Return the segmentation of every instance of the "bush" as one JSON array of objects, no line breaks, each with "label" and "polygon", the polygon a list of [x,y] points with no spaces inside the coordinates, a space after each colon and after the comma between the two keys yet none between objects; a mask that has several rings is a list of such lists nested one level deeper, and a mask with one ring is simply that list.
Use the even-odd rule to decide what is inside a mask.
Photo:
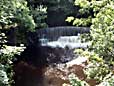
[{"label": "bush", "polygon": [[86,75],[88,80],[89,78],[91,80],[92,79],[96,80],[97,83],[101,83],[105,80],[111,76],[108,75],[112,74],[113,76],[113,70],[111,70],[110,66],[106,64],[106,61],[102,59],[104,58],[99,57],[99,55],[94,52],[91,52],[87,50],[77,49],[76,48],[75,53],[76,53],[82,56],[83,57],[88,58],[87,64],[85,68],[84,67],[84,72]]},{"label": "bush", "polygon": [[98,12],[99,13],[103,7],[107,6],[106,5],[111,3],[112,5],[113,1],[101,0],[96,1],[98,0],[75,0],[74,4],[78,9],[79,7],[79,9],[77,13],[76,17],[71,16],[66,19],[67,22],[72,22],[74,26],[87,26],[85,27],[90,26],[92,25],[92,18],[93,20],[96,16]]},{"label": "bush", "polygon": [[113,86],[114,84],[114,75],[111,74],[107,77],[108,79],[103,80],[103,82],[96,86]]},{"label": "bush", "polygon": [[70,85],[64,83],[63,86],[89,86],[85,81],[81,80],[77,77],[76,78],[75,74],[70,74],[69,77]]},{"label": "bush", "polygon": [[113,53],[114,49],[114,36],[113,31],[114,33],[114,27],[113,22],[114,14],[113,16],[114,10],[113,5],[108,5],[103,8],[101,10],[92,21],[91,32],[90,34],[92,38],[92,46],[90,48],[95,52],[108,61],[109,60],[110,60],[114,61],[113,56],[114,58],[114,51]]},{"label": "bush", "polygon": [[[114,64],[114,36],[113,32],[114,34],[114,20],[113,22],[114,16],[114,1],[110,0],[111,1],[103,0],[96,1],[91,0],[93,1],[83,0],[75,0],[75,5],[80,7],[79,12],[80,10],[80,14],[82,14],[88,12],[89,14],[89,16],[84,18],[83,16],[79,18],[70,17],[65,21],[70,21],[68,22],[74,21],[72,22],[76,24],[76,26],[85,25],[83,26],[88,26],[89,22],[86,21],[90,20],[91,25],[90,26],[90,32],[88,36],[89,37],[85,36],[91,43],[90,47],[89,48],[90,51],[94,52],[99,55],[99,57],[103,58],[103,59],[107,60],[107,64],[108,63]],[[91,12],[92,10],[92,14]]]},{"label": "bush", "polygon": [[6,38],[4,33],[0,33],[0,44],[2,44],[0,47],[1,47],[0,52],[0,86],[12,86],[13,82],[14,84],[13,75],[14,73],[12,68],[13,64],[12,65],[13,62],[12,61],[14,58],[15,54],[21,55],[20,54],[24,49],[24,47],[17,47],[13,46],[15,47],[5,45],[6,41],[6,39],[4,38]]},{"label": "bush", "polygon": [[26,28],[26,31],[33,31],[35,27],[35,24],[33,19],[31,15],[30,16],[30,11],[28,7],[27,6],[27,2],[24,0],[1,0],[0,3],[0,11],[1,9],[0,14],[0,24],[2,27],[2,29],[7,29],[11,27],[21,26],[20,25],[24,27],[22,28]]},{"label": "bush", "polygon": [[38,7],[36,8],[31,7],[30,11],[31,9],[31,15],[33,15],[33,18],[35,22],[36,26],[34,27],[39,28],[45,28],[49,26],[46,24],[47,12],[47,8],[42,5],[38,5],[40,6],[36,6]]},{"label": "bush", "polygon": [[[80,7],[82,9],[79,9],[80,13],[83,14],[90,14],[85,17],[84,16],[73,18],[75,17],[69,17],[66,21],[72,22],[73,20],[74,26],[76,23],[76,26],[89,26],[87,25],[91,23],[90,28],[90,33],[85,37],[91,44],[87,50],[89,51],[81,51],[81,53],[78,53],[84,56],[89,58],[90,62],[90,66],[89,67],[85,69],[85,73],[87,74],[87,78],[94,79],[95,79],[99,82],[103,82],[101,83],[103,84],[98,86],[110,86],[114,85],[113,81],[113,77],[112,77],[109,79],[103,79],[105,78],[110,74],[114,75],[113,74],[111,67],[112,65],[114,68],[114,19],[114,1],[112,0],[75,0],[75,5]],[[89,19],[90,21],[91,22],[84,21],[85,19],[86,17],[88,21]]]},{"label": "bush", "polygon": [[8,83],[9,77],[8,79],[7,75],[5,71],[4,65],[0,64],[0,86],[8,86],[9,82]]},{"label": "bush", "polygon": [[[14,73],[13,72],[12,66],[13,66],[12,62],[13,64],[12,60],[16,57],[13,56],[16,54],[20,55],[20,54],[23,50],[25,48],[21,47],[16,47],[8,46],[4,46],[0,51],[1,52],[0,57],[0,64],[1,62],[0,66],[2,66],[0,69],[0,74],[4,74],[5,75],[1,76],[0,77],[1,80],[0,81],[4,81],[2,82],[4,83],[7,83],[9,85],[13,83],[14,83],[13,76]],[[4,82],[5,81],[8,80],[7,82]]]}]

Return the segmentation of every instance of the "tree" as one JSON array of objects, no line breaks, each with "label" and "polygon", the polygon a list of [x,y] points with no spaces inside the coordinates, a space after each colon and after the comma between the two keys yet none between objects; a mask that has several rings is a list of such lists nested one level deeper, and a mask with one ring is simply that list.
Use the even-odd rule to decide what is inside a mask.
[{"label": "tree", "polygon": [[[109,58],[112,62],[114,61],[113,56],[114,58],[114,52],[113,54],[114,48],[114,40],[113,42],[114,38],[114,20],[113,22],[114,16],[114,1],[112,0],[75,0],[75,5],[80,7],[82,9],[79,9],[80,14],[89,14],[88,16],[84,18],[84,16],[83,16],[79,18],[70,17],[65,21],[69,21],[69,22],[73,21],[73,25],[80,26],[88,26],[88,24],[92,24],[90,26],[91,29],[90,30],[89,39],[90,37],[89,41],[91,41],[91,44],[90,49],[99,55],[99,56],[109,60]],[[89,23],[88,21],[89,19]]]},{"label": "tree", "polygon": [[35,27],[35,25],[32,15],[30,15],[30,11],[28,7],[27,6],[27,2],[24,0],[1,0],[0,3],[0,11],[1,9],[0,14],[0,25],[2,29],[9,29],[7,28],[18,26],[23,26],[21,27],[26,28],[26,31],[33,31]]},{"label": "tree", "polygon": [[[114,72],[113,74],[113,69],[111,69],[111,67],[113,68],[114,66],[114,1],[112,0],[75,0],[75,5],[80,8],[79,11],[80,16],[77,16],[76,14],[76,18],[72,16],[71,16],[65,20],[71,22],[76,26],[90,26],[90,32],[85,38],[90,39],[87,41],[91,42],[91,44],[87,50],[83,51],[80,51],[84,54],[81,54],[82,56],[90,58],[89,59],[90,61],[89,65],[90,66],[86,68],[85,72],[87,76],[87,78],[94,79],[95,79],[102,84],[96,85],[99,86],[112,86],[113,84],[113,78]],[[87,14],[87,16],[84,16],[84,14]],[[93,60],[92,62],[90,59],[94,59]],[[100,61],[102,62],[99,62]]]},{"label": "tree", "polygon": [[12,77],[13,77],[12,61],[13,59],[15,54],[19,54],[20,51],[21,53],[22,48],[9,46],[5,45],[6,41],[7,42],[5,34],[3,30],[7,30],[12,28],[10,27],[16,28],[14,27],[19,27],[20,30],[24,29],[25,32],[30,31],[34,31],[35,25],[35,24],[33,19],[31,14],[30,16],[30,11],[28,7],[27,6],[27,2],[24,0],[0,0],[0,86],[13,86],[11,85],[14,81]]},{"label": "tree", "polygon": [[66,19],[67,22],[71,22],[74,24],[72,25],[79,26],[91,26],[92,24],[92,18],[93,20],[96,16],[98,12],[99,13],[100,10],[101,12],[101,8],[105,7],[108,3],[112,3],[112,1],[108,0],[75,0],[74,4],[78,9],[79,7],[76,17],[71,16]]}]

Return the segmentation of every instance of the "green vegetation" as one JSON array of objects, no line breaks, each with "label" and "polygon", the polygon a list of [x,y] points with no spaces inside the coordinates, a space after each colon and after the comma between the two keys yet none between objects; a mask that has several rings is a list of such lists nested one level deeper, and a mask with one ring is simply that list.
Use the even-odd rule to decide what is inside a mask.
[{"label": "green vegetation", "polygon": [[[66,20],[67,22],[71,22],[75,26],[81,26],[90,27],[90,33],[83,35],[84,39],[88,39],[85,41],[89,41],[91,44],[87,50],[76,50],[75,52],[80,55],[86,58],[88,58],[88,63],[84,69],[84,72],[87,77],[85,78],[88,79],[94,79],[99,85],[96,86],[113,86],[114,84],[114,74],[113,70],[114,66],[114,1],[112,0],[75,0],[74,5],[78,8],[79,8],[78,12],[75,17],[73,16],[69,16]],[[4,31],[10,30],[12,28],[16,30],[16,34],[19,38],[16,40],[20,43],[25,43],[26,37],[26,32],[33,31],[34,31],[39,28],[43,28],[48,27],[48,26],[45,21],[47,17],[47,7],[41,4],[43,2],[35,4],[36,0],[0,0],[0,86],[10,86],[14,83],[13,76],[14,73],[12,68],[13,64],[12,60],[15,58],[15,54],[19,54],[25,49],[22,47],[16,47],[8,46],[6,45],[7,39],[5,35]],[[56,4],[55,8],[51,8],[51,10],[61,9],[62,11],[66,13],[65,15],[70,12],[68,9],[65,9],[68,6],[64,5],[63,9],[61,6],[65,1],[66,0],[55,0],[57,1],[50,0],[49,2],[47,1],[48,2],[50,6],[49,6],[50,8],[52,4]],[[86,79],[85,81],[80,80],[78,77],[72,77],[70,78],[69,78],[71,86],[90,86],[86,83]]]},{"label": "green vegetation", "polygon": [[73,22],[71,23],[75,26],[91,26],[92,24],[93,19],[96,18],[97,14],[104,8],[108,5],[113,5],[114,1],[113,3],[113,0],[75,0],[74,5],[79,8],[79,9],[77,13],[76,17],[71,16],[66,19],[67,22]]},{"label": "green vegetation", "polygon": [[[112,62],[113,65],[114,49],[114,40],[113,42],[114,38],[114,26],[113,21],[114,17],[113,13],[114,15],[114,10],[113,5],[114,7],[114,1],[110,0],[109,1],[105,0],[100,1],[92,0],[91,1],[87,0],[75,0],[75,5],[80,7],[81,9],[78,11],[83,10],[84,13],[88,12],[90,15],[91,13],[90,8],[92,11],[94,16],[92,18],[92,15],[91,15],[92,19],[91,20],[90,32],[89,37],[86,36],[91,43],[91,47],[90,45],[89,50],[96,53],[100,57],[101,57],[109,62]],[[72,19],[73,21],[74,19],[74,23],[75,21],[78,23],[75,25],[80,26],[79,24],[78,24],[81,21],[81,22],[86,22],[88,24],[86,21],[81,20],[80,19],[79,17],[78,20],[79,18],[79,22],[78,21],[76,17],[76,19],[73,17],[68,17],[71,19],[67,19],[70,23]],[[82,15],[82,18],[81,19],[84,17]],[[85,23],[83,23],[81,23],[83,24]],[[88,17],[87,18],[88,20]]]},{"label": "green vegetation", "polygon": [[22,25],[21,26],[29,30],[30,31],[34,30],[35,26],[35,25],[32,15],[30,15],[30,11],[28,7],[27,6],[27,2],[24,0],[1,0],[0,3],[0,11],[1,9],[0,14],[0,25],[2,28],[3,29],[7,29],[11,27],[12,26],[13,27]]},{"label": "green vegetation", "polygon": [[28,2],[25,0],[0,0],[0,86],[13,86],[14,82],[13,77],[14,73],[12,67],[13,67],[13,63],[12,61],[15,57],[16,54],[20,55],[20,54],[24,49],[25,47],[8,46],[6,45],[7,41],[7,36],[6,38],[5,32],[6,32],[13,28],[16,32],[15,35],[16,33],[18,43],[25,43],[26,38],[26,32],[31,31],[35,31],[35,28],[43,28],[47,26],[44,20],[45,20],[46,16],[46,8],[45,8],[41,6],[36,7],[38,8],[31,7],[33,6],[28,7]]},{"label": "green vegetation", "polygon": [[69,76],[70,84],[73,86],[89,86],[85,81],[81,80],[73,74],[70,74]]},{"label": "green vegetation", "polygon": [[[92,25],[89,27],[91,28],[90,33],[89,41],[91,41],[91,44],[90,49],[100,56],[100,57],[105,58],[108,62],[108,60],[113,61],[114,52],[113,54],[114,35],[113,32],[114,30],[113,25],[114,27],[113,20],[114,16],[113,13],[114,15],[114,10],[113,5],[114,7],[114,2],[110,0],[110,1],[105,0],[99,1],[91,0],[93,1],[83,0],[79,2],[76,0],[75,3],[75,5],[79,5],[83,10],[85,9],[86,11],[85,7],[89,9],[91,8],[93,10],[94,16],[91,21]],[[82,24],[84,24],[83,22]],[[88,6],[85,6],[86,5]]]},{"label": "green vegetation", "polygon": [[30,11],[31,9],[31,15],[33,15],[33,18],[36,25],[36,28],[44,28],[48,27],[48,26],[45,21],[47,17],[47,7],[45,7],[42,5],[38,6],[36,7],[38,8],[33,8],[31,7]]},{"label": "green vegetation", "polygon": [[0,29],[2,30],[6,29],[5,30],[11,29],[9,28],[14,28],[17,40],[17,43],[26,43],[26,32],[31,31],[35,31],[35,28],[42,28],[47,27],[47,23],[46,25],[45,21],[47,17],[46,13],[47,15],[46,7],[44,7],[40,5],[39,5],[35,8],[31,3],[29,7],[28,6],[28,2],[25,0],[1,0],[0,3]]},{"label": "green vegetation", "polygon": [[[79,12],[81,16],[76,17],[71,16],[66,19],[66,21],[71,22],[76,26],[90,26],[90,33],[82,36],[85,37],[82,39],[88,39],[85,41],[89,41],[91,44],[88,49],[84,51],[80,50],[78,51],[77,49],[76,52],[77,52],[81,55],[85,57],[89,58],[89,62],[87,68],[84,70],[86,75],[88,79],[95,79],[98,83],[102,83],[101,84],[97,86],[112,86],[114,84],[113,79],[113,69],[112,69],[114,66],[114,20],[113,22],[114,16],[114,1],[112,0],[75,0],[75,5],[79,7]],[[109,79],[109,75],[112,74],[112,77],[111,75]],[[83,15],[86,14],[87,14],[87,16]],[[107,77],[108,75],[108,79]],[[105,77],[105,81],[104,79]]]},{"label": "green vegetation", "polygon": [[12,60],[14,59],[14,55],[16,54],[20,55],[20,53],[25,49],[22,47],[17,47],[9,46],[5,45],[6,41],[6,37],[4,33],[0,33],[0,44],[1,44],[0,48],[1,46],[0,51],[0,86],[12,86],[12,85],[14,82],[13,77],[14,73],[12,67],[13,65],[12,62],[13,64]]}]

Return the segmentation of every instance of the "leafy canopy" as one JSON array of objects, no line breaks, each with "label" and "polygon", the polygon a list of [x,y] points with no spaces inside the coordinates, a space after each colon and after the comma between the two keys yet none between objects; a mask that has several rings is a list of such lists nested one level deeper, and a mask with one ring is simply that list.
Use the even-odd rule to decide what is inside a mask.
[{"label": "leafy canopy", "polygon": [[[80,26],[86,26],[86,28],[89,24],[90,26],[90,33],[88,37],[92,44],[91,43],[90,49],[100,56],[101,57],[106,58],[104,59],[112,61],[113,64],[114,51],[113,53],[114,49],[114,22],[113,18],[114,20],[114,1],[112,0],[75,0],[75,2],[74,2],[76,6],[80,7],[79,11],[81,16],[79,17],[72,17],[72,16],[67,18],[66,21],[71,22],[73,22],[73,25]],[[87,14],[87,16],[82,15],[84,14]]]},{"label": "leafy canopy", "polygon": [[31,31],[32,30],[35,28],[35,24],[33,19],[31,15],[30,16],[30,11],[28,7],[27,6],[27,2],[24,0],[0,0],[0,25],[2,29],[6,28],[7,29],[12,26],[14,27],[17,26],[21,25],[22,26]]}]

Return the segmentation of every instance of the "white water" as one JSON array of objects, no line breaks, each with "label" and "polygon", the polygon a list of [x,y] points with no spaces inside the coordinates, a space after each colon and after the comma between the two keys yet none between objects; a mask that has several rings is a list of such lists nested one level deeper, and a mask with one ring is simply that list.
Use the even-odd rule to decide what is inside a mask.
[{"label": "white water", "polygon": [[39,41],[43,41],[41,42],[42,44],[42,46],[49,46],[54,48],[57,47],[63,48],[67,47],[71,49],[76,48],[87,48],[88,45],[89,47],[89,43],[82,43],[81,40],[80,35],[76,36],[63,36],[59,37],[57,41],[53,41],[49,42],[48,39],[44,39],[44,38]]}]

